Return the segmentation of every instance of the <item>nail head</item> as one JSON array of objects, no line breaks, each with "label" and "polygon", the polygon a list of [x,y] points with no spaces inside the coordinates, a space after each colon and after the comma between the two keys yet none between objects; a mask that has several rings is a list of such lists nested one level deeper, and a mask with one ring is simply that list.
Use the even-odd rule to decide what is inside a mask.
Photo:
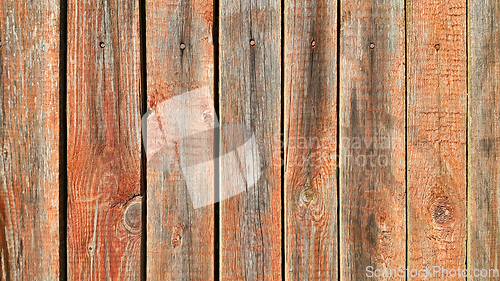
[{"label": "nail head", "polygon": [[311,46],[314,48],[316,46],[316,42],[314,40],[311,42]]},{"label": "nail head", "polygon": [[375,48],[375,44],[374,43],[370,43],[370,49],[374,49]]},{"label": "nail head", "polygon": [[250,44],[251,46],[255,46],[255,44],[256,44],[254,40],[252,40],[254,39],[250,40]]},{"label": "nail head", "polygon": [[100,44],[99,44],[101,48],[105,48],[105,43],[104,42],[100,42]]},{"label": "nail head", "polygon": [[438,44],[437,44],[434,46],[436,50],[439,50],[440,49],[440,45]]},{"label": "nail head", "polygon": [[184,43],[181,43],[180,45],[180,49],[183,50],[185,50],[186,46]]}]

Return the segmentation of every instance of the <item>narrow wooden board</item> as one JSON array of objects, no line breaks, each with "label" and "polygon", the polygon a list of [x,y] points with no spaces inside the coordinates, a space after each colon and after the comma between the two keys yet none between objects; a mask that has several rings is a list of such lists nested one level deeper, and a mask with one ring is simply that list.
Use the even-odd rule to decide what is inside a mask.
[{"label": "narrow wooden board", "polygon": [[[409,0],[407,4],[407,44],[408,66],[407,127],[408,201],[408,267],[414,269],[437,266],[447,269],[465,268],[466,252],[466,128],[467,92],[466,67],[467,63],[466,46],[466,0],[451,0],[427,1]],[[423,278],[411,278],[418,280],[432,280]]]},{"label": "narrow wooden board", "polygon": [[7,0],[0,3],[0,235],[0,280],[59,280],[60,273],[59,266],[59,122],[60,111],[59,94],[59,21],[60,7],[58,1],[34,1],[27,6],[24,1]]},{"label": "narrow wooden board", "polygon": [[[369,277],[380,277],[376,280],[405,280],[393,270],[406,264],[406,226],[405,147],[405,27],[404,0],[386,0],[378,1],[358,0],[341,2],[340,92],[340,163],[341,225],[340,244],[341,259],[340,264],[341,278],[347,280],[363,280]],[[388,279],[380,276],[384,272],[388,274]]]},{"label": "narrow wooden board", "polygon": [[[500,269],[500,206],[499,181],[500,165],[499,161],[500,151],[500,132],[499,113],[500,100],[498,91],[500,84],[500,33],[499,21],[500,17],[500,2],[487,0],[479,2],[470,1],[468,15],[469,41],[469,128],[468,132],[469,140],[469,162],[468,200],[469,204],[468,221],[469,225],[468,242],[468,269],[472,274],[480,273],[473,270],[487,269],[489,278],[500,277],[496,275],[490,275],[489,269]],[[479,280],[482,278],[474,278],[470,280]]]},{"label": "narrow wooden board", "polygon": [[[221,143],[222,156],[220,160],[220,191],[221,199],[228,198],[220,202],[220,279],[225,280],[281,280],[281,166],[280,157],[281,83],[281,1],[244,0],[240,1],[224,0],[220,3],[220,117],[222,126]],[[239,130],[250,130],[255,139],[255,147],[250,146],[246,153],[238,151],[236,158],[240,161],[238,170],[229,160],[235,151],[235,146],[242,147],[243,139],[247,141],[246,134],[242,140]],[[240,186],[233,186],[241,175],[245,180],[242,193],[229,197],[235,187],[237,191]],[[239,125],[230,127],[226,124]]]},{"label": "narrow wooden board", "polygon": [[[214,206],[205,200],[213,200],[214,188],[214,177],[213,148],[215,132],[207,127],[205,138],[199,143],[188,142],[190,136],[177,136],[181,132],[187,133],[199,129],[199,121],[206,122],[205,126],[214,121],[214,48],[212,40],[213,12],[213,0],[191,1],[154,0],[146,2],[147,33],[146,38],[147,53],[148,111],[158,117],[157,129],[161,136],[155,134],[155,130],[148,121],[147,145],[163,142],[164,146],[158,148],[160,157],[148,159],[147,182],[147,280],[214,280]],[[200,157],[206,157],[206,172],[196,175],[189,168],[181,165],[191,151],[200,152]],[[182,101],[182,106],[172,106],[173,100]],[[201,189],[196,189],[193,193],[193,185],[201,185]],[[203,202],[208,204],[199,207],[195,202]]]},{"label": "narrow wooden board", "polygon": [[139,0],[116,1],[108,1],[85,0],[81,1],[69,1],[68,12],[67,116],[68,138],[68,280],[136,280],[140,279],[141,213],[140,179],[141,161],[140,115],[141,105],[139,10]]},{"label": "narrow wooden board", "polygon": [[284,118],[285,184],[285,222],[286,226],[285,253],[281,254],[286,256],[285,273],[286,280],[338,280],[338,260],[337,175],[336,171],[337,167],[337,1],[325,0],[303,1],[291,0],[285,2],[284,94],[285,102]]}]

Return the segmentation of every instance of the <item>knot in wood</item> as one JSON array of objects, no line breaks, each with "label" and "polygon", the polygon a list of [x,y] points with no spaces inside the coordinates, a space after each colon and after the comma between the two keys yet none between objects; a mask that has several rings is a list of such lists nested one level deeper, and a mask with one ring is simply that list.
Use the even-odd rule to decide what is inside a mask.
[{"label": "knot in wood", "polygon": [[132,233],[140,233],[141,231],[142,221],[141,216],[142,218],[142,204],[140,201],[131,203],[125,210],[123,220],[124,218],[124,224],[127,230]]},{"label": "knot in wood", "polygon": [[450,204],[445,200],[438,200],[437,204],[434,204],[434,205],[431,211],[432,211],[432,216],[434,221],[440,224],[444,224],[452,220],[453,216],[453,210]]},{"label": "knot in wood", "polygon": [[172,248],[176,248],[180,246],[182,244],[183,226],[179,224],[179,225],[173,227],[172,230],[171,242]]},{"label": "knot in wood", "polygon": [[214,123],[214,118],[212,114],[208,110],[203,113],[203,117],[204,121],[208,124],[210,124]]},{"label": "knot in wood", "polygon": [[313,201],[314,197],[314,191],[310,188],[306,188],[300,193],[300,197],[301,201],[305,203],[307,206]]}]

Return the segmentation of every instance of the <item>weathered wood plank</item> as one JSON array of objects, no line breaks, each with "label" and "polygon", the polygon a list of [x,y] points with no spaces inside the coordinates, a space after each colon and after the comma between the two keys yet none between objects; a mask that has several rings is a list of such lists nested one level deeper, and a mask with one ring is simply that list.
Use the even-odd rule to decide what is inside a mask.
[{"label": "weathered wood plank", "polygon": [[[281,92],[281,1],[244,0],[240,1],[224,0],[220,2],[220,115],[222,127],[221,142],[221,149],[225,158],[221,157],[220,164],[220,193],[221,199],[229,198],[220,202],[220,276],[222,280],[281,280],[281,169],[279,156],[280,150]],[[236,148],[249,139],[238,130],[248,130],[254,138],[255,146],[250,145],[232,154]],[[240,163],[233,163],[229,158],[234,156]],[[242,186],[243,192],[236,194]],[[225,124],[239,125],[231,127]],[[240,182],[241,176],[244,182]]]},{"label": "weathered wood plank", "polygon": [[374,270],[387,270],[391,277],[387,278],[376,278],[383,280],[396,280],[396,273],[389,271],[405,265],[406,225],[405,148],[405,29],[404,0],[384,0],[378,1],[358,0],[341,2],[342,16],[341,26],[340,73],[340,137],[341,249],[342,254],[340,264],[341,278],[348,280],[363,280],[367,277],[375,277]]},{"label": "weathered wood plank", "polygon": [[140,274],[141,215],[140,178],[141,152],[140,141],[140,111],[141,107],[140,86],[140,63],[139,0],[120,1],[116,0],[106,1],[87,0],[83,1],[69,1],[68,14],[67,116],[68,138],[68,280],[139,280]]},{"label": "weathered wood plank", "polygon": [[500,71],[500,2],[488,0],[480,2],[469,1],[468,25],[469,29],[469,127],[468,133],[469,139],[469,185],[468,189],[469,205],[468,264],[469,273],[475,274],[474,270],[488,269],[488,277],[500,277],[496,271],[497,275],[490,275],[489,269],[500,269],[500,243],[499,182],[500,164],[498,160],[500,155],[500,123],[498,117],[500,113],[500,99],[498,94]]},{"label": "weathered wood plank", "polygon": [[59,280],[59,111],[59,1],[34,1],[27,6],[24,1],[6,0],[0,3],[0,171],[0,280]]},{"label": "weathered wood plank", "polygon": [[[213,140],[214,102],[213,92],[214,86],[214,48],[212,40],[213,10],[213,0],[193,1],[182,1],[159,0],[146,2],[147,34],[148,109],[154,118],[148,118],[147,143],[148,162],[147,181],[147,280],[214,280],[214,212],[213,204],[214,185]],[[197,173],[185,165],[187,161],[204,161],[204,171]],[[158,142],[165,146],[157,148],[159,154],[152,158],[152,150]],[[200,132],[203,139],[197,138],[195,132]],[[151,124],[159,125],[156,129]],[[199,190],[196,186],[201,185]]]},{"label": "weathered wood plank", "polygon": [[[409,0],[407,7],[408,93],[407,100],[408,144],[407,142],[408,183],[408,267],[418,269],[433,265],[447,269],[465,268],[466,250],[466,112],[467,94],[466,67],[467,63],[466,48],[466,0],[428,1]],[[423,278],[411,278],[419,280],[432,280]]]},{"label": "weathered wood plank", "polygon": [[327,0],[301,1],[291,0],[285,2],[285,28],[284,86],[285,100],[284,120],[285,182],[285,197],[286,251],[281,255],[286,255],[285,274],[287,280],[338,280],[338,255],[337,180],[336,176],[337,160],[337,1]]}]

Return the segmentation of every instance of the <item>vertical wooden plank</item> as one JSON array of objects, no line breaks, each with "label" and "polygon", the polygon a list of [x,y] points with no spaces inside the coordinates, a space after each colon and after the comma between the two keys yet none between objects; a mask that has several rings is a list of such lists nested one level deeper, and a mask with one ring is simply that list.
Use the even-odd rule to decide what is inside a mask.
[{"label": "vertical wooden plank", "polygon": [[[466,107],[467,99],[466,70],[467,61],[466,50],[466,0],[426,1],[409,0],[407,7],[408,94],[407,103],[408,141],[407,145],[408,159],[408,267],[418,269],[433,265],[448,269],[465,268],[466,218]],[[423,278],[413,278],[419,280],[430,280]]]},{"label": "vertical wooden plank", "polygon": [[140,54],[139,9],[137,0],[124,1],[112,0],[107,1],[87,0],[83,1],[69,1],[68,10],[68,64],[67,74],[68,154],[68,280],[139,280],[140,274],[141,215],[140,178],[141,148],[140,143],[140,110],[141,106],[140,87]]},{"label": "vertical wooden plank", "polygon": [[[358,0],[341,2],[340,96],[340,146],[341,238],[341,278],[348,280],[361,280],[371,276],[383,280],[395,280],[399,276],[393,270],[405,265],[406,230],[405,161],[405,41],[404,0],[384,0],[372,1]],[[388,273],[389,278],[382,278],[380,272]]]},{"label": "vertical wooden plank", "polygon": [[[146,2],[147,34],[148,110],[154,118],[158,118],[157,131],[163,135],[159,139],[149,121],[156,121],[148,117],[147,142],[148,146],[147,197],[147,280],[214,280],[214,214],[213,201],[214,187],[214,170],[213,157],[214,132],[208,124],[212,124],[215,117],[213,111],[214,99],[213,95],[214,83],[214,48],[212,39],[213,13],[213,0],[191,1],[154,0]],[[205,164],[206,171],[199,177],[182,165],[192,151],[199,152],[201,158],[207,157]],[[188,133],[202,128],[206,126],[205,137],[200,143],[190,143],[189,139],[196,140],[196,136],[180,136],[181,132]],[[159,158],[150,158],[154,143],[165,141],[165,146],[159,148]],[[192,180],[203,188],[193,192]],[[171,106],[176,100],[181,106]]]},{"label": "vertical wooden plank", "polygon": [[337,182],[336,173],[337,163],[337,1],[327,0],[301,1],[291,0],[285,2],[285,45],[284,78],[285,108],[284,112],[285,192],[286,251],[285,280],[338,280],[338,253]]},{"label": "vertical wooden plank", "polygon": [[[469,138],[469,185],[468,189],[469,205],[468,268],[472,274],[479,273],[477,277],[481,277],[481,272],[476,270],[488,269],[488,278],[499,277],[500,263],[500,247],[499,178],[500,166],[498,161],[500,154],[500,124],[498,119],[500,102],[498,91],[500,84],[498,80],[500,76],[500,28],[499,24],[500,12],[500,2],[487,0],[479,2],[470,0],[468,21],[469,33],[469,128],[468,132]],[[498,269],[490,273],[489,269]]]},{"label": "vertical wooden plank", "polygon": [[250,130],[255,138],[257,151],[249,150],[254,153],[238,153],[237,158],[248,166],[240,168],[245,180],[243,192],[236,195],[232,194],[232,185],[235,180],[234,165],[221,157],[220,166],[220,191],[221,199],[229,198],[220,203],[220,276],[222,280],[280,280],[281,273],[281,169],[279,157],[272,157],[280,153],[281,87],[281,5],[279,0],[243,0],[239,1],[221,0],[220,5],[220,115],[222,127],[221,142],[223,155],[230,153],[236,138],[242,137],[225,124],[234,124]]},{"label": "vertical wooden plank", "polygon": [[0,280],[59,280],[59,265],[59,30],[60,6],[58,1],[34,1],[27,5],[24,1],[7,0],[0,2],[0,173]]}]

